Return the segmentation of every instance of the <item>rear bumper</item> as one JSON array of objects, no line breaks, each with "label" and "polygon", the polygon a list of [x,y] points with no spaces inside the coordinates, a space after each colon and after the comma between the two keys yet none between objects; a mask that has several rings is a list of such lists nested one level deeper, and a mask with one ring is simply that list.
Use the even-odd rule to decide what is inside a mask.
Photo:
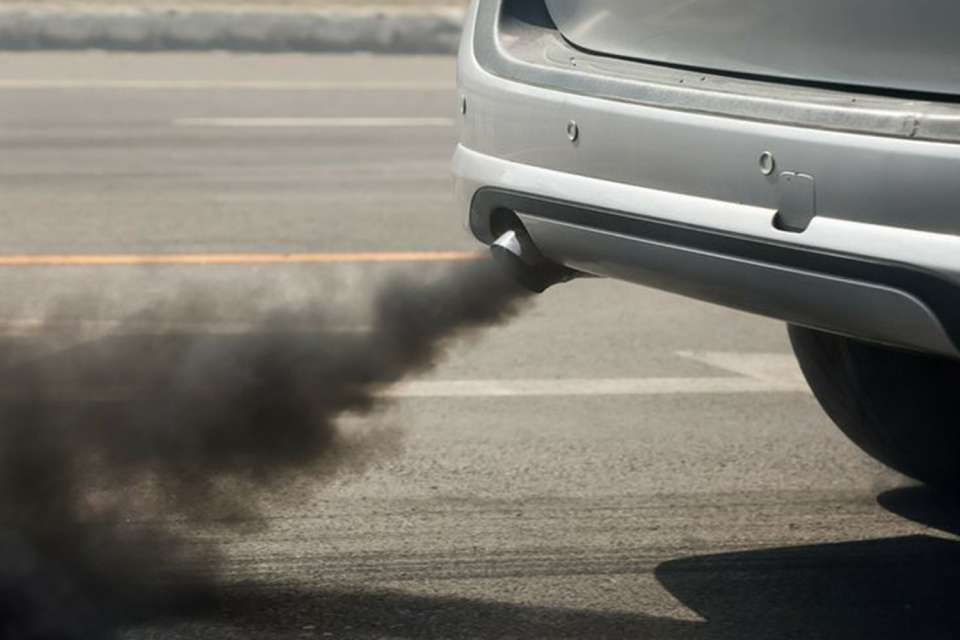
[{"label": "rear bumper", "polygon": [[[596,68],[579,52],[571,54],[578,68],[556,69],[558,41],[550,36],[550,25],[534,13],[516,17],[499,2],[475,2],[468,17],[458,76],[468,106],[454,165],[460,201],[476,237],[490,243],[492,219],[501,208],[517,212],[544,255],[575,269],[664,288],[719,303],[841,333],[950,356],[960,356],[960,324],[951,310],[960,293],[960,147],[938,126],[956,117],[948,106],[913,104],[912,126],[900,100],[864,97],[867,106],[837,108],[848,96],[812,94],[798,102],[796,88],[777,92],[767,85],[713,98],[700,86],[692,99],[674,85],[657,92],[650,78]],[[804,221],[802,233],[782,231],[774,220],[784,210]],[[767,150],[775,157],[776,169],[767,176],[759,169],[758,158]],[[760,94],[766,107],[752,110],[757,120],[737,115],[735,110],[758,100]],[[567,128],[574,120],[580,135],[571,143]],[[775,120],[792,112],[793,126]]]}]

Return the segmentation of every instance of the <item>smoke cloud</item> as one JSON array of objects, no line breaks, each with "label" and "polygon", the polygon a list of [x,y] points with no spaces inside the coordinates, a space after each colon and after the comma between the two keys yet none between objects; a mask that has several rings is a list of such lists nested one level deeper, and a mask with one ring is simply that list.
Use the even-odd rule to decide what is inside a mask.
[{"label": "smoke cloud", "polygon": [[408,376],[428,371],[453,341],[511,318],[527,296],[488,261],[471,261],[430,279],[393,278],[372,298],[368,329],[333,333],[308,328],[323,326],[330,312],[321,305],[271,311],[253,331],[231,335],[189,335],[172,329],[144,333],[139,328],[169,316],[171,307],[215,319],[219,311],[207,296],[195,293],[139,313],[96,341],[52,325],[39,331],[26,351],[45,350],[53,354],[13,366],[9,352],[0,377],[0,638],[113,638],[121,626],[204,601],[217,587],[218,550],[189,536],[191,517],[225,526],[254,520],[272,492],[288,490],[306,477],[311,488],[338,474],[357,471],[397,448],[397,434],[392,430],[342,431],[337,422],[347,415],[369,415],[385,408],[378,393]]}]

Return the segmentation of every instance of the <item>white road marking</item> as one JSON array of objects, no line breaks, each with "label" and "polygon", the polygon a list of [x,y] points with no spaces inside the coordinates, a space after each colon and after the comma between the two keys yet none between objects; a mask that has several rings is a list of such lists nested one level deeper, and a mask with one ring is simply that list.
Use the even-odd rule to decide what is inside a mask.
[{"label": "white road marking", "polygon": [[[399,384],[379,393],[380,397],[397,399],[410,398],[467,398],[625,396],[774,393],[809,393],[806,383],[786,362],[793,357],[779,354],[698,353],[683,353],[678,355],[740,373],[733,376],[697,377],[553,379],[412,381]],[[121,400],[132,395],[134,390],[121,388],[105,389],[64,388],[53,392],[56,396],[95,399]],[[16,398],[21,393],[17,388],[0,389],[0,398]],[[353,329],[333,327],[329,331],[353,332]]]},{"label": "white road marking", "polygon": [[676,354],[681,357],[693,360],[749,378],[787,386],[793,385],[799,388],[806,388],[805,380],[795,357],[788,353],[751,353],[729,352],[691,352],[683,351]]},{"label": "white road marking", "polygon": [[455,84],[448,82],[363,81],[241,81],[219,80],[118,80],[24,79],[0,79],[0,90],[212,90],[291,91],[405,91],[454,90]]},{"label": "white road marking", "polygon": [[416,381],[404,383],[386,391],[381,395],[396,398],[471,397],[626,396],[695,394],[729,394],[778,392],[807,393],[808,388],[791,354],[750,353],[681,352],[677,355],[738,374],[734,376],[706,377],[626,378],[589,379],[485,380]]},{"label": "white road marking", "polygon": [[311,118],[284,118],[274,117],[252,118],[229,118],[184,118],[175,120],[173,125],[188,127],[254,128],[397,128],[420,127],[452,127],[457,122],[452,118],[350,117]]},{"label": "white road marking", "polygon": [[707,377],[703,378],[649,378],[526,380],[485,380],[427,381],[406,383],[384,392],[382,396],[397,398],[472,397],[627,396],[697,394],[731,394],[777,392],[805,392],[807,387],[736,377]]}]

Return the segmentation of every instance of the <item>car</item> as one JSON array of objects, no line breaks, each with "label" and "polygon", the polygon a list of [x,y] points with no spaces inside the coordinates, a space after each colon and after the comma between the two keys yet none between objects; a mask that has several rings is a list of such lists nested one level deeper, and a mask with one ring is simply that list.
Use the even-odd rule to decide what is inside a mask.
[{"label": "car", "polygon": [[960,47],[960,3],[933,0],[922,9],[897,0],[873,0],[868,7],[855,0],[676,2],[672,0],[473,0],[467,14],[457,69],[462,127],[453,163],[459,202],[472,232],[521,283],[536,291],[582,275],[621,279],[785,321],[803,374],[826,412],[855,443],[888,466],[938,487],[960,488]]}]

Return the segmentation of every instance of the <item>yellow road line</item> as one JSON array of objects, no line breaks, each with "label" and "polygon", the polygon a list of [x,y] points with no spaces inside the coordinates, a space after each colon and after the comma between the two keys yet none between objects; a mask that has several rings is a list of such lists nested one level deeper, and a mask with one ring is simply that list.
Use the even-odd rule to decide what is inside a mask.
[{"label": "yellow road line", "polygon": [[342,253],[290,253],[230,254],[136,255],[20,255],[0,256],[0,267],[45,266],[114,266],[137,265],[219,265],[242,264],[329,264],[463,261],[477,259],[478,253],[448,251],[444,252],[364,252]]},{"label": "yellow road line", "polygon": [[324,118],[264,117],[256,118],[222,117],[220,118],[181,118],[173,121],[174,126],[192,127],[257,128],[382,128],[453,127],[456,123],[455,118],[432,117],[340,117]]},{"label": "yellow road line", "polygon": [[80,80],[66,79],[36,79],[25,78],[21,79],[0,79],[0,90],[46,89],[63,90],[85,89],[102,90],[204,90],[215,89],[238,90],[287,91],[326,91],[331,90],[354,91],[404,91],[453,90],[457,87],[454,82],[432,81],[279,81],[265,80],[243,81],[217,80],[125,80],[91,79]]}]

